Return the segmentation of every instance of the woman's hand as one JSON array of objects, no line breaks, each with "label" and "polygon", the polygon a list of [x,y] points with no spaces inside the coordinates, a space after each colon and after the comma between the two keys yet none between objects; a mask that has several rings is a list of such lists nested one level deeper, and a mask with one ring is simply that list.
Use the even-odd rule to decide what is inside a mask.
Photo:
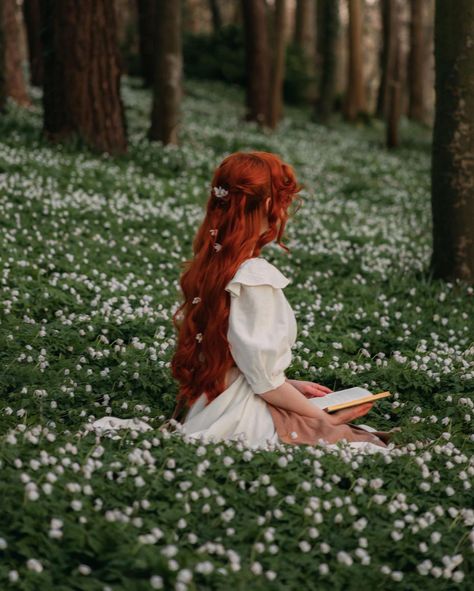
[{"label": "woman's hand", "polygon": [[324,396],[332,391],[332,390],[323,385],[308,381],[296,380],[287,379],[287,381],[308,398],[319,397]]},{"label": "woman's hand", "polygon": [[355,419],[366,414],[370,411],[374,404],[374,402],[367,403],[351,407],[330,413],[328,413],[328,420],[334,425],[338,425],[350,422]]}]

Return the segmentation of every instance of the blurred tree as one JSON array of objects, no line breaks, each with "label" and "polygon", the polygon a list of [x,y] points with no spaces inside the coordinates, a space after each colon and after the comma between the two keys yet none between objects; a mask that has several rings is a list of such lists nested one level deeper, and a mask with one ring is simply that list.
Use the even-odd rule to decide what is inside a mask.
[{"label": "blurred tree", "polygon": [[400,7],[399,0],[384,0],[387,6],[388,36],[389,42],[386,55],[386,62],[384,66],[384,70],[386,74],[386,94],[385,103],[387,124],[386,125],[386,145],[390,148],[399,146],[399,136],[398,131],[401,112],[402,88],[402,68],[400,30]]},{"label": "blurred tree", "polygon": [[306,59],[307,67],[307,76],[314,81],[309,85],[307,96],[309,102],[314,102],[317,96],[317,88],[315,84],[316,66],[316,26],[317,22],[316,17],[316,0],[297,0],[295,14],[294,43],[301,49],[302,53]]},{"label": "blurred tree", "polygon": [[426,61],[425,51],[424,8],[424,4],[425,0],[410,0],[410,47],[408,63],[408,97],[409,101],[408,116],[412,119],[423,122],[425,117],[425,103],[424,92],[425,78],[424,74]]},{"label": "blurred tree", "polygon": [[44,121],[43,130],[45,137],[54,142],[78,136],[94,150],[114,154],[124,153],[127,147],[124,111],[120,95],[120,77],[119,56],[116,38],[114,4],[109,0],[81,0],[80,8],[75,0],[41,0],[41,39],[44,69],[43,100]]},{"label": "blurred tree", "polygon": [[244,25],[246,70],[246,111],[245,120],[250,121],[255,121],[263,127],[267,122],[267,118],[270,90],[269,51],[269,44],[265,0],[242,0],[242,16]]},{"label": "blurred tree", "polygon": [[337,45],[339,28],[339,9],[338,2],[331,0],[318,0],[317,9],[317,20],[318,32],[317,36],[318,60],[320,73],[319,96],[314,114],[314,118],[322,122],[328,122],[334,111],[334,104],[336,92],[337,72],[337,63],[338,49]]},{"label": "blurred tree", "polygon": [[222,20],[221,11],[218,0],[209,0],[209,4],[212,16],[213,30],[216,33],[221,29],[222,25]]},{"label": "blurred tree", "polygon": [[1,43],[2,49],[0,54],[2,61],[0,64],[0,69],[2,70],[3,86],[0,96],[0,105],[5,105],[6,97],[10,97],[21,106],[29,106],[31,102],[28,95],[23,71],[22,62],[20,30],[19,13],[16,0],[0,0],[0,27],[2,40]]},{"label": "blurred tree", "polygon": [[182,78],[183,68],[182,61],[182,23],[181,2],[171,2],[167,0],[156,0],[156,51],[151,126],[148,134],[149,140],[160,141],[166,144],[178,144],[178,132],[181,102],[182,98]]},{"label": "blurred tree", "polygon": [[390,22],[389,4],[388,0],[380,0],[381,22],[381,45],[379,57],[380,73],[380,77],[379,88],[377,98],[376,115],[381,119],[385,119],[386,114],[387,96],[387,74],[388,54],[390,43]]},{"label": "blurred tree", "polygon": [[436,99],[432,151],[432,182],[433,250],[430,267],[434,277],[449,280],[460,279],[474,285],[474,66],[474,2],[470,0],[459,0],[452,2],[437,0],[435,15],[435,85]]},{"label": "blurred tree", "polygon": [[358,117],[366,112],[366,97],[364,76],[363,55],[363,29],[362,0],[348,0],[349,14],[348,37],[348,60],[346,93],[343,110],[345,118],[350,121],[355,121]]},{"label": "blurred tree", "polygon": [[32,86],[42,87],[43,83],[43,63],[40,30],[41,25],[40,18],[40,9],[39,0],[23,0],[23,13],[26,30],[30,71],[30,82]]},{"label": "blurred tree", "polygon": [[156,22],[157,0],[137,0],[138,23],[139,35],[139,42],[141,63],[142,75],[145,86],[150,87],[153,85],[153,80],[155,68],[156,50],[155,42],[157,34],[156,27]]},{"label": "blurred tree", "polygon": [[0,0],[0,114],[4,113],[6,109],[7,96],[6,91],[5,65],[5,47],[4,38],[3,15],[3,4],[2,0]]},{"label": "blurred tree", "polygon": [[285,71],[286,41],[286,0],[275,0],[275,7],[273,15],[273,22],[271,27],[272,37],[271,45],[274,50],[270,53],[271,59],[271,67],[269,101],[267,119],[267,124],[271,129],[275,129],[283,114],[283,86]]},{"label": "blurred tree", "polygon": [[137,0],[113,0],[115,8],[117,35],[117,41],[121,58],[120,63],[122,75],[131,76],[141,78],[143,74],[141,59],[140,42],[140,38],[138,22],[138,11]]}]

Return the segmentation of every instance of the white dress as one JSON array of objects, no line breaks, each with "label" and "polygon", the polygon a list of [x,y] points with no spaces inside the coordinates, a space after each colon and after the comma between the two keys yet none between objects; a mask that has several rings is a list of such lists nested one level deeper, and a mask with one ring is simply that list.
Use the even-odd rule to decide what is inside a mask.
[{"label": "white dress", "polygon": [[[232,355],[237,367],[232,369],[230,385],[209,404],[204,393],[197,399],[188,412],[182,424],[182,432],[191,437],[200,438],[205,441],[242,438],[251,447],[265,447],[279,441],[272,417],[265,401],[260,395],[285,383],[285,371],[292,361],[291,349],[296,342],[297,326],[295,315],[283,292],[290,281],[272,264],[262,257],[253,257],[243,262],[225,288],[231,296],[227,337]],[[348,442],[351,447],[367,452],[386,451],[384,447],[368,442]],[[377,430],[367,425],[357,425],[369,431]],[[326,444],[332,449],[338,444]]]}]

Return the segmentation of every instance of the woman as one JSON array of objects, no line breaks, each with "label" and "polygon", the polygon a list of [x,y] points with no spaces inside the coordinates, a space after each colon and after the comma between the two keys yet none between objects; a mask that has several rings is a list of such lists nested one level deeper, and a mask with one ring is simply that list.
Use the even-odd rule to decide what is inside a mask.
[{"label": "woman", "polygon": [[172,318],[178,334],[176,349],[171,363],[172,375],[180,384],[175,419],[183,409],[186,414],[180,429],[188,436],[214,440],[245,438],[248,445],[258,447],[277,442],[334,445],[343,439],[368,451],[383,451],[391,433],[378,431],[370,427],[353,425],[349,421],[368,413],[374,403],[361,405],[330,414],[315,405],[310,397],[325,395],[332,390],[319,384],[287,379],[284,372],[291,362],[291,349],[297,337],[296,318],[282,290],[290,282],[275,266],[259,255],[264,246],[273,241],[289,253],[281,240],[289,214],[289,207],[303,187],[296,181],[293,169],[274,154],[266,152],[236,152],[226,157],[214,173],[204,219],[193,241],[194,258],[184,263],[185,268],[180,279],[184,300]]}]

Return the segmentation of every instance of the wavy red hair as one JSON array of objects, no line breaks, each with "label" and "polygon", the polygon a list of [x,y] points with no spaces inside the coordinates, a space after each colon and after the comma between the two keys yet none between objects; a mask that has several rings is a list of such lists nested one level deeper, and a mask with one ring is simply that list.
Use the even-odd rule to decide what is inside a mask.
[{"label": "wavy red hair", "polygon": [[[198,229],[192,244],[194,258],[181,263],[184,269],[179,280],[184,300],[173,315],[173,323],[177,333],[177,346],[171,361],[172,376],[179,382],[178,402],[188,407],[204,392],[209,403],[225,389],[225,379],[227,370],[235,365],[228,346],[227,334],[230,305],[230,294],[223,289],[235,274],[240,264],[250,257],[257,257],[264,245],[276,239],[277,244],[289,253],[289,248],[281,242],[289,214],[289,207],[295,199],[302,200],[297,194],[304,186],[297,182],[292,166],[282,161],[276,154],[262,151],[245,152],[239,151],[226,157],[214,172],[204,219]],[[229,192],[223,199],[214,194],[211,187],[222,187]],[[261,234],[261,224],[266,214],[268,221],[268,230]],[[269,196],[271,200],[267,212],[264,203]],[[199,333],[203,336],[199,341],[196,337]]]}]

